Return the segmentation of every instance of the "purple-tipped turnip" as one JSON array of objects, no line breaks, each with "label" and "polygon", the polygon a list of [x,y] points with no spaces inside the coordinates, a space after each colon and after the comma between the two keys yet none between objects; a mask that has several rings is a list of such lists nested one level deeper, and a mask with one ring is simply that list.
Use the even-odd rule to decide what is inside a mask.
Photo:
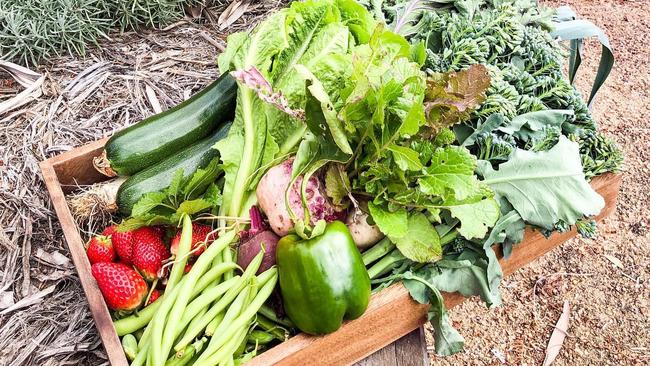
[{"label": "purple-tipped turnip", "polygon": [[257,273],[259,274],[267,270],[275,264],[275,252],[276,246],[280,238],[264,224],[261,214],[257,206],[252,206],[249,212],[251,220],[251,226],[249,230],[240,232],[240,244],[238,249],[237,260],[238,265],[245,270],[251,262],[264,246],[264,254],[262,262]]},{"label": "purple-tipped turnip", "polygon": [[[256,192],[259,205],[267,217],[271,228],[278,236],[285,236],[292,230],[295,224],[290,216],[285,203],[285,193],[291,181],[293,159],[290,159],[268,170],[259,183]],[[345,219],[346,211],[332,203],[325,191],[325,185],[316,174],[309,178],[305,191],[305,199],[310,218],[309,224],[314,225],[320,220],[324,220],[328,222]],[[288,201],[292,211],[296,218],[301,220],[305,217],[303,204],[301,198],[302,177],[298,177],[291,188]]]}]

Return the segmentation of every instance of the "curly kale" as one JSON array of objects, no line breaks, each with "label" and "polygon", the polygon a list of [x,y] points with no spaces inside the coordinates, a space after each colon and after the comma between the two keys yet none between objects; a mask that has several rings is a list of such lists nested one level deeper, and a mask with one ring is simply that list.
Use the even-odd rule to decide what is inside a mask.
[{"label": "curly kale", "polygon": [[511,154],[516,149],[516,143],[513,137],[509,135],[499,135],[492,132],[490,133],[482,133],[477,136],[476,141],[478,148],[476,155],[479,160],[486,160],[495,163],[503,162],[508,160]]}]

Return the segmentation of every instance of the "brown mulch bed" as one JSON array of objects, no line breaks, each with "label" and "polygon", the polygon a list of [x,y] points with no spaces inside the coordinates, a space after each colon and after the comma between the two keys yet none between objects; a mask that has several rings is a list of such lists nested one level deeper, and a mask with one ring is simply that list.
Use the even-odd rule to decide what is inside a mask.
[{"label": "brown mulch bed", "polygon": [[[107,363],[80,286],[38,170],[37,162],[98,138],[154,113],[156,102],[165,110],[200,89],[217,76],[216,58],[228,32],[248,27],[266,11],[288,1],[263,1],[230,28],[220,32],[213,25],[184,21],[163,32],[115,34],[86,57],[67,57],[54,60],[35,70],[45,75],[43,95],[21,109],[0,116],[0,365],[95,365]],[[600,236],[594,240],[574,239],[503,281],[504,306],[490,311],[473,299],[449,313],[466,340],[466,351],[445,359],[431,357],[435,364],[518,365],[541,364],[548,339],[566,299],[572,306],[569,332],[556,365],[629,365],[649,363],[650,277],[650,196],[647,192],[650,185],[650,123],[646,117],[650,114],[650,61],[647,54],[650,43],[650,11],[644,1],[569,1],[570,6],[608,31],[618,60],[593,109],[602,130],[615,139],[626,152],[626,168],[617,214],[600,226]],[[586,62],[579,85],[584,90],[595,67],[596,43],[588,42]],[[0,72],[0,103],[21,88],[10,81]],[[212,10],[217,17],[223,5]]]}]

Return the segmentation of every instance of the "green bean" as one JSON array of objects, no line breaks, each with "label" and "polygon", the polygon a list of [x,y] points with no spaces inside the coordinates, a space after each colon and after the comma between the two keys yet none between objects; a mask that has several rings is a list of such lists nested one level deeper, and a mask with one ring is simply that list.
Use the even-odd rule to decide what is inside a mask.
[{"label": "green bean", "polygon": [[[161,304],[167,296],[176,297],[178,293],[180,286],[178,286],[170,292],[166,290],[161,298],[143,309],[132,315],[115,321],[114,326],[119,336],[121,336],[132,333],[141,328],[145,327],[151,320],[156,313]],[[196,296],[226,271],[237,268],[237,264],[231,263],[228,265],[223,265],[220,267],[213,267],[197,282],[197,286],[193,290],[192,297]],[[179,285],[185,281],[184,277],[179,283]]]},{"label": "green bean", "polygon": [[232,355],[236,350],[240,343],[246,336],[248,328],[242,327],[240,329],[236,329],[231,335],[230,337],[217,352],[206,356],[208,350],[207,348],[195,362],[193,366],[209,366],[218,365],[224,359],[228,357],[232,357]]},{"label": "green bean", "polygon": [[[223,261],[226,262],[234,262],[232,254],[232,251],[229,246],[223,253]],[[232,278],[234,274],[233,271],[225,273],[224,275],[224,279],[228,279]]]},{"label": "green bean", "polygon": [[236,276],[218,285],[211,289],[207,289],[199,296],[190,302],[182,315],[181,321],[178,328],[180,333],[203,309],[208,307],[213,302],[217,300],[231,288],[235,285],[240,277]]},{"label": "green bean", "polygon": [[183,222],[181,236],[176,257],[166,285],[166,290],[169,291],[173,290],[183,276],[186,263],[188,258],[188,254],[191,249],[192,233],[192,223],[189,215],[183,215]]},{"label": "green bean", "polygon": [[295,327],[293,323],[287,318],[279,318],[274,310],[269,307],[269,306],[265,304],[260,308],[259,313],[263,315],[267,318],[275,323],[282,325],[289,328],[293,328]]},{"label": "green bean", "polygon": [[182,366],[186,365],[191,362],[192,358],[201,351],[205,342],[208,340],[204,337],[201,339],[186,347],[181,357],[177,357],[175,354],[172,358],[167,360],[165,366]]},{"label": "green bean", "polygon": [[178,352],[185,348],[204,328],[212,322],[216,315],[220,313],[224,309],[232,302],[247,284],[250,279],[254,276],[262,261],[264,253],[260,252],[246,269],[237,281],[238,283],[228,290],[228,292],[216,303],[212,305],[208,311],[201,318],[201,320],[196,322],[196,328],[188,328],[183,336],[174,347],[174,351]]},{"label": "green bean", "polygon": [[[162,366],[172,346],[177,334],[180,320],[180,316],[172,316],[167,319],[167,313],[178,314],[183,314],[191,296],[193,288],[201,277],[206,271],[216,255],[220,254],[230,243],[234,239],[236,232],[233,230],[223,234],[209,246],[197,260],[187,276],[186,282],[181,285],[177,298],[170,298],[170,303],[173,302],[173,307],[162,313],[160,317],[154,317],[154,327],[152,333],[152,346],[151,346],[153,366]],[[159,310],[162,311],[163,307]]]},{"label": "green bean", "polygon": [[[213,334],[219,334],[224,329],[235,320],[247,303],[251,293],[256,292],[255,286],[249,283],[238,295],[236,299],[231,303],[223,318]],[[209,342],[207,347],[206,352],[209,348]],[[211,336],[212,334],[205,334]]]},{"label": "green bean", "polygon": [[247,338],[247,341],[254,344],[267,344],[271,342],[277,338],[272,334],[264,331],[256,330],[252,330],[249,334]]},{"label": "green bean", "polygon": [[275,323],[264,316],[258,311],[257,318],[257,322],[259,327],[270,334],[274,336],[277,340],[281,341],[285,341],[288,337],[288,330]]},{"label": "green bean", "polygon": [[[220,332],[211,339],[209,345],[194,366],[207,365],[211,365],[218,364],[224,357],[232,355],[236,347],[240,343],[236,343],[234,347],[230,347],[232,340],[241,332],[248,329],[248,325],[255,316],[260,307],[264,304],[273,291],[277,282],[277,274],[263,286],[249,306],[230,324],[224,332]],[[277,269],[272,269],[277,273]]]},{"label": "green bean", "polygon": [[137,340],[136,340],[135,336],[131,334],[126,334],[122,339],[122,346],[126,356],[129,361],[133,361],[135,358],[138,352]]}]

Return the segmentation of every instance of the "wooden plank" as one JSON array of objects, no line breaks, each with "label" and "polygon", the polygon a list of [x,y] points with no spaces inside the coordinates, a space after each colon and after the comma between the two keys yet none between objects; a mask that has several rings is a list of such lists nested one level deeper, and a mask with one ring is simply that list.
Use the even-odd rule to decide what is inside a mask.
[{"label": "wooden plank", "polygon": [[[401,284],[397,284],[373,296],[368,309],[362,317],[345,323],[337,332],[321,337],[300,334],[258,356],[245,365],[249,366],[274,365],[341,365],[352,364],[410,332],[425,322],[427,307],[413,301],[407,291]],[[522,267],[576,235],[575,230],[564,233],[555,233],[548,239],[538,232],[528,228],[522,243],[518,245],[509,259],[503,260],[500,249],[497,250],[505,276]],[[593,180],[592,185],[605,199],[606,207],[595,219],[600,220],[615,211],[617,196],[621,180],[621,175],[606,174]],[[464,299],[459,293],[443,293],[447,308],[451,308],[461,303]]]},{"label": "wooden plank", "polygon": [[88,301],[90,310],[112,366],[129,366],[121,346],[120,340],[115,331],[109,311],[98,287],[91,273],[90,264],[86,255],[83,241],[80,235],[79,230],[72,216],[65,200],[65,196],[60,184],[54,168],[49,161],[43,161],[40,165],[45,183],[62,228],[84,292]]},{"label": "wooden plank", "polygon": [[[317,337],[300,334],[253,359],[246,365],[269,365],[273,364],[292,365],[333,365],[352,364],[409,333],[425,322],[427,307],[413,302],[402,285],[395,285],[373,296],[368,309],[361,318],[344,323],[340,330],[327,336]],[[44,179],[63,230],[93,316],[110,361],[113,366],[124,366],[128,364],[112,324],[109,312],[92,277],[80,234],[65,200],[64,191],[72,190],[75,184],[90,184],[105,179],[92,168],[92,158],[100,154],[106,138],[65,153],[41,163]],[[575,232],[555,234],[548,240],[537,232],[527,230],[524,242],[517,247],[510,260],[501,262],[505,273],[508,274],[542,255],[573,236]],[[593,179],[592,185],[605,199],[607,205],[598,218],[602,218],[615,210],[616,197],[620,183],[621,177],[610,174]],[[444,294],[446,306],[450,308],[462,302],[464,298],[458,294]]]},{"label": "wooden plank", "polygon": [[398,366],[396,354],[396,342],[394,342],[370,355],[370,356],[356,363],[356,366]]},{"label": "wooden plank", "polygon": [[429,360],[427,352],[427,347],[424,328],[421,325],[419,328],[410,333],[406,336],[401,338],[395,342],[395,346],[397,365],[400,366],[429,366]]},{"label": "wooden plank", "polygon": [[377,351],[366,358],[356,363],[355,366],[382,366],[386,365],[405,366],[428,366],[429,362],[426,350],[426,341],[423,326],[419,328],[385,347]]},{"label": "wooden plank", "polygon": [[102,139],[61,154],[48,160],[49,164],[54,168],[57,177],[62,190],[66,194],[76,189],[78,186],[91,184],[107,180],[108,178],[95,170],[92,164],[93,158],[101,155],[104,146],[108,138]]}]

